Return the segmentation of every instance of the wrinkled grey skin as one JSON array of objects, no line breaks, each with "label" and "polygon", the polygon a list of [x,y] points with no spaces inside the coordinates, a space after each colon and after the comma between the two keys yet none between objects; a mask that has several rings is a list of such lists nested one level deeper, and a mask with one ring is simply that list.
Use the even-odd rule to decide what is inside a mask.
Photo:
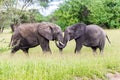
[{"label": "wrinkled grey skin", "polygon": [[105,41],[106,36],[109,42],[110,42],[106,34],[103,30],[103,29],[96,25],[87,25],[82,23],[78,23],[76,24],[71,26],[66,29],[64,33],[64,37],[63,44],[65,45],[62,45],[58,44],[57,46],[61,48],[64,48],[67,44],[67,42],[74,39],[76,43],[75,51],[73,52],[78,53],[79,53],[83,45],[89,47],[91,47],[94,53],[96,53],[96,49],[98,48],[100,49],[100,53],[102,53],[104,49]]},{"label": "wrinkled grey skin", "polygon": [[[40,45],[42,49],[43,52],[46,53],[44,52],[48,52],[52,53],[51,52],[49,45],[49,41],[54,41],[54,40],[59,42],[59,43],[63,41],[63,38],[61,28],[55,24],[47,22],[42,22],[40,23],[27,23],[19,25],[12,35],[10,44],[12,47],[11,53],[14,53],[20,49],[24,52],[27,53],[28,53],[29,48],[30,48]],[[61,50],[60,47],[59,49]]]}]

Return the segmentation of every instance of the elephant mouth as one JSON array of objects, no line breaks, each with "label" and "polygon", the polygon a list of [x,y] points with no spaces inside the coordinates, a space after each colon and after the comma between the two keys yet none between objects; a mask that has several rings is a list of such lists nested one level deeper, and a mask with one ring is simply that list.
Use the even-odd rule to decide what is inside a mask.
[{"label": "elephant mouth", "polygon": [[65,47],[65,44],[59,41],[55,41],[55,43],[57,47],[62,49],[63,48]]}]

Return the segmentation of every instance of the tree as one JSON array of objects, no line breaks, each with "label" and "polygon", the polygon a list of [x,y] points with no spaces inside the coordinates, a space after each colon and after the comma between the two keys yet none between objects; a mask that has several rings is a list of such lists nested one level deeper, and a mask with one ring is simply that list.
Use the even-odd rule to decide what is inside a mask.
[{"label": "tree", "polygon": [[62,4],[61,4],[58,10],[56,10],[52,16],[53,19],[55,19],[55,23],[56,23],[62,27],[62,29],[65,29],[66,27],[76,23],[83,22],[87,24],[95,24],[99,25],[103,27],[110,28],[120,28],[120,4],[119,6],[120,0],[92,0],[67,0]]},{"label": "tree", "polygon": [[[45,7],[49,6],[47,4],[51,1],[53,0],[1,0],[0,3],[1,3],[0,6],[0,11],[1,9],[0,14],[2,17],[0,19],[0,25],[4,25],[2,26],[0,26],[0,31],[2,27],[3,30],[3,27],[8,26],[12,23],[13,24],[15,24],[27,22],[32,22],[41,21],[41,19],[39,19],[36,17],[43,18],[41,14],[39,13],[37,9],[33,9],[29,10],[27,8],[31,6],[35,6],[33,5],[35,4]],[[45,5],[42,4],[44,3]]]},{"label": "tree", "polygon": [[82,22],[87,22],[87,23],[89,22],[85,19],[87,19],[89,14],[90,14],[90,12],[86,5],[83,4],[82,0],[66,0],[60,7],[59,9],[55,11],[53,17],[56,17],[56,24],[60,25],[62,27],[63,31],[66,27],[75,23]]}]

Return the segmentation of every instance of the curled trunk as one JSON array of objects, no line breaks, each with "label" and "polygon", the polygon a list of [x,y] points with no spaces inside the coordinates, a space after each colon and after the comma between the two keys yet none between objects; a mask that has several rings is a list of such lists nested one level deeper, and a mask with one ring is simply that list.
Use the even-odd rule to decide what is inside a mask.
[{"label": "curled trunk", "polygon": [[59,42],[55,41],[56,46],[61,49],[62,49],[67,45],[65,45],[61,42]]},{"label": "curled trunk", "polygon": [[62,49],[66,47],[64,46],[66,46],[68,41],[70,40],[70,36],[66,35],[65,34],[63,42],[56,43],[58,42],[56,40],[55,42],[57,46],[58,47]]}]

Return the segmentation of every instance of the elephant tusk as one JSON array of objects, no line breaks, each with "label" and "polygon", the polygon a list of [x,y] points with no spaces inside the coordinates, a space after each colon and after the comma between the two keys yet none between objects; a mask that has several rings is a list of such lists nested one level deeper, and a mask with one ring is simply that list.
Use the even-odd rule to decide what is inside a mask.
[{"label": "elephant tusk", "polygon": [[60,42],[59,41],[60,45],[64,46],[64,43]]},{"label": "elephant tusk", "polygon": [[61,47],[61,49],[65,47],[65,46],[66,45],[61,42],[55,41],[56,46],[60,49]]},{"label": "elephant tusk", "polygon": [[55,41],[56,44],[59,45],[58,41]]}]

